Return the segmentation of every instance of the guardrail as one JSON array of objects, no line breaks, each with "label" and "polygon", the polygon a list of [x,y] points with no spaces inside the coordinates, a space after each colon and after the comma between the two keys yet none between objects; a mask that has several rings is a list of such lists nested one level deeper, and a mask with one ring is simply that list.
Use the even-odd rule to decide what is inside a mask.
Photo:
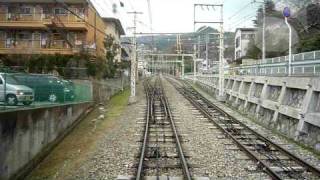
[{"label": "guardrail", "polygon": [[[242,65],[238,67],[233,67],[225,66],[225,74],[230,75],[242,75],[265,76],[287,76],[289,71],[289,56],[281,56],[283,57],[270,58],[263,60],[252,61],[251,63],[247,63]],[[292,55],[291,70],[291,76],[320,76],[320,51],[311,51],[313,52],[308,52]],[[218,66],[211,69],[213,73],[214,72],[218,73]]]},{"label": "guardrail", "polygon": [[21,39],[17,39],[15,40],[11,39],[3,40],[5,39],[0,39],[0,54],[18,54],[25,53],[29,54],[32,53],[36,54],[38,53],[51,54],[55,53],[66,54],[73,54],[82,52],[87,53],[91,55],[95,55],[96,51],[96,49],[90,47],[92,46],[88,45],[86,41],[81,41],[79,40],[70,42],[75,46],[72,47],[68,44],[66,40],[43,40]]},{"label": "guardrail", "polygon": [[53,17],[59,16],[58,17],[64,22],[85,22],[83,21],[87,18],[86,17],[83,13],[83,15],[79,14],[79,17],[69,12],[65,12],[64,14],[44,13],[34,13],[32,12],[28,14],[18,13],[0,13],[0,22],[22,22],[27,21],[25,22],[35,21],[33,22],[40,21],[51,21]]}]

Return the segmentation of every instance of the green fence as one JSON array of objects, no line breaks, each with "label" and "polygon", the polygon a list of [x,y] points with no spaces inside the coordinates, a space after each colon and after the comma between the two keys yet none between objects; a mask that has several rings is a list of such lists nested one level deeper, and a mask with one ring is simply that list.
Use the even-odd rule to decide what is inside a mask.
[{"label": "green fence", "polygon": [[77,103],[93,101],[92,92],[92,83],[89,81],[82,81],[66,80],[59,77],[53,75],[43,74],[11,73],[13,72],[0,72],[0,110],[14,109],[19,108],[25,108],[56,105],[72,103]]}]

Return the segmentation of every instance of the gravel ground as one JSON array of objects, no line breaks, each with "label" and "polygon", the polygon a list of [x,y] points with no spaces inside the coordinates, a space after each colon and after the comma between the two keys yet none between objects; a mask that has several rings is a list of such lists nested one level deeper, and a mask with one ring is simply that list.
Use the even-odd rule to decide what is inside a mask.
[{"label": "gravel ground", "polygon": [[211,96],[200,88],[196,87],[197,91],[199,92],[205,97],[214,103],[219,107],[224,110],[231,115],[235,117],[238,117],[238,121],[239,120],[247,125],[269,139],[278,144],[282,147],[286,149],[290,152],[296,155],[300,158],[306,161],[320,169],[320,162],[319,155],[316,154],[307,149],[304,148],[280,135],[274,133],[269,129],[266,128],[261,125],[258,124],[249,118],[246,117],[232,108],[225,104],[217,101]]},{"label": "gravel ground", "polygon": [[[197,111],[168,81],[163,80],[164,89],[168,98],[177,128],[182,138],[182,142],[188,163],[192,167],[191,170],[193,177],[210,177],[210,179],[269,179],[267,175],[260,171],[255,170],[256,166],[247,156],[236,147],[230,139],[226,139],[222,133]],[[115,122],[111,129],[105,132],[103,138],[97,139],[97,148],[89,154],[85,161],[81,164],[80,168],[68,174],[64,179],[116,179],[119,175],[126,176],[132,176],[135,170],[134,166],[137,165],[137,157],[141,143],[137,142],[141,139],[144,122],[146,103],[142,82],[137,86],[137,103],[127,106],[121,116]],[[320,162],[317,156],[295,144],[291,143],[284,138],[276,135],[261,126],[254,123],[225,105],[218,102],[214,102],[219,106],[231,114],[238,117],[247,124],[279,144],[291,144],[283,146],[313,164],[320,166]],[[198,89],[207,98],[214,101],[209,95]]]},{"label": "gravel ground", "polygon": [[133,166],[136,162],[134,155],[138,152],[138,145],[137,140],[139,140],[139,136],[136,136],[137,124],[138,120],[144,117],[145,102],[145,98],[144,91],[141,84],[138,85],[137,92],[137,103],[128,106],[122,116],[118,119],[117,123],[111,131],[105,133],[104,138],[98,142],[98,147],[96,151],[92,153],[92,156],[75,172],[69,177],[66,179],[108,179],[106,180],[116,179],[118,175],[132,175]]},{"label": "gravel ground", "polygon": [[193,177],[210,177],[210,179],[268,179],[268,177],[263,173],[255,171],[255,166],[253,162],[246,157],[244,153],[234,148],[234,146],[231,140],[224,138],[223,134],[210,123],[207,119],[203,117],[199,111],[192,107],[192,105],[167,81],[162,81],[174,116],[180,134],[185,134],[184,143],[183,143],[185,152],[189,156],[188,161],[192,168]]}]

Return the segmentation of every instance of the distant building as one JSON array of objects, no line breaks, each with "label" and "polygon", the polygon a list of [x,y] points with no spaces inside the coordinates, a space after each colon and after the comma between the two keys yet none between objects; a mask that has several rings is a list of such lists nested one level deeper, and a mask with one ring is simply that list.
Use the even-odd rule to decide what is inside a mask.
[{"label": "distant building", "polygon": [[[107,28],[106,30],[106,34],[112,35],[115,39],[115,43],[117,43],[120,47],[121,45],[121,35],[125,35],[125,32],[121,23],[119,19],[113,18],[103,18],[103,20],[105,23]],[[121,49],[119,49],[119,53],[118,54],[115,58],[115,62],[120,62],[121,60]]]},{"label": "distant building", "polygon": [[[104,47],[104,42],[106,33],[110,33],[115,34],[117,39],[124,32],[117,19],[107,19],[105,22],[93,5],[90,0],[65,0],[61,1],[45,0],[1,0],[0,5],[0,54],[53,54],[72,55],[84,52],[89,53],[93,58],[105,56],[106,51]],[[112,28],[106,27],[113,24]]]},{"label": "distant building", "polygon": [[241,59],[247,55],[247,53],[249,46],[250,41],[254,39],[255,37],[256,29],[254,28],[237,28],[235,34],[235,60],[237,60]]}]

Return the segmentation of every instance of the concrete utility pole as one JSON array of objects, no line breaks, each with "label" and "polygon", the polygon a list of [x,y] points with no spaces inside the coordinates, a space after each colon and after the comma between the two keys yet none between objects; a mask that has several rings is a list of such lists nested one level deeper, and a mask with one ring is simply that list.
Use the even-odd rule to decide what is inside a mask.
[{"label": "concrete utility pole", "polygon": [[262,61],[265,62],[266,54],[266,44],[265,40],[266,41],[265,37],[266,25],[266,6],[265,2],[266,4],[265,0],[263,2],[263,24],[262,39]]},{"label": "concrete utility pole", "polygon": [[131,78],[130,76],[131,81],[130,85],[131,89],[131,95],[130,93],[129,103],[135,103],[136,101],[136,76],[137,62],[136,64],[137,58],[137,47],[136,36],[137,20],[137,16],[138,14],[142,14],[142,12],[138,12],[134,11],[132,12],[128,12],[128,14],[134,14],[133,22],[134,24],[133,30],[134,29],[132,41],[133,47],[133,53],[131,61]]},{"label": "concrete utility pole", "polygon": [[200,59],[201,57],[201,46],[200,48],[201,38],[199,34],[198,37],[198,54],[197,52],[198,56],[196,57]]},{"label": "concrete utility pole", "polygon": [[209,51],[208,46],[209,48],[208,44],[209,46],[209,34],[207,34],[206,37],[206,70],[208,70],[209,63],[209,59],[208,54],[209,56]]},{"label": "concrete utility pole", "polygon": [[221,4],[221,13],[220,30],[220,45],[219,62],[219,94],[218,99],[222,101],[224,101],[224,80],[225,82],[224,73],[224,66],[225,62],[224,57],[224,27],[223,10],[223,4]]},{"label": "concrete utility pole", "polygon": [[[181,36],[179,33],[177,36],[177,54],[181,55],[182,53],[181,37]],[[181,69],[181,79],[184,79],[184,67],[185,69],[184,64],[184,55],[182,55],[181,58],[182,58]],[[177,57],[180,58],[180,56]]]},{"label": "concrete utility pole", "polygon": [[182,55],[182,61],[181,74],[181,78],[184,79],[185,70],[184,59],[184,55]]},{"label": "concrete utility pole", "polygon": [[252,3],[262,3],[263,18],[262,31],[262,62],[265,62],[266,54],[266,35],[265,37],[266,29],[266,1],[264,0],[261,2],[259,2],[255,0],[253,0]]},{"label": "concrete utility pole", "polygon": [[197,52],[197,48],[195,44],[194,47],[194,54],[193,58],[194,64],[194,73],[193,82],[196,83],[197,69],[197,60],[196,56]]}]

